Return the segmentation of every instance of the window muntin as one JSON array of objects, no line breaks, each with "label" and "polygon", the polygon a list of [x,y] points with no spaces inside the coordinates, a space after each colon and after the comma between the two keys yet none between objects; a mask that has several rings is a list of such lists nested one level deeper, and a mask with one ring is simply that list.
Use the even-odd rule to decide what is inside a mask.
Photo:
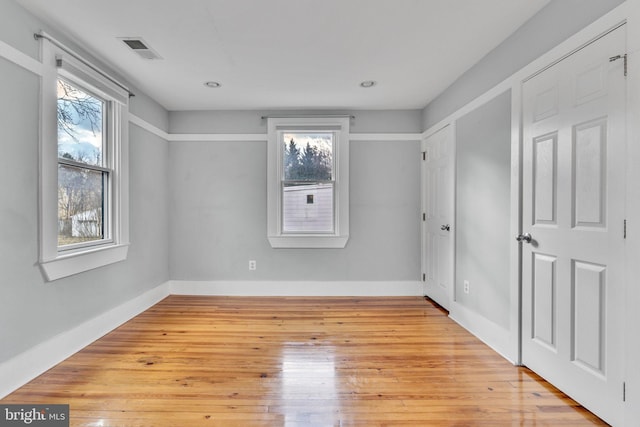
[{"label": "window muntin", "polygon": [[109,122],[109,102],[83,88],[79,84],[59,78],[57,82],[58,165],[58,249],[62,252],[111,241],[108,232],[110,219],[109,208],[111,170],[106,167],[109,163],[107,141],[107,126]]},{"label": "window muntin", "polygon": [[334,194],[335,190],[334,167],[334,144],[336,137],[334,132],[279,132],[282,150],[282,177],[281,181],[282,219],[281,227],[284,234],[309,233],[318,233],[333,234],[335,230]]}]

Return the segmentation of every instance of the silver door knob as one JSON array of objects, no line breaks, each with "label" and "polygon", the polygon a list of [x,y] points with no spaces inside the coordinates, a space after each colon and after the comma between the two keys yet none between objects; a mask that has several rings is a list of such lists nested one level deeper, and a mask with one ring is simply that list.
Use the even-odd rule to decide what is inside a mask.
[{"label": "silver door knob", "polygon": [[530,233],[523,233],[525,234],[520,234],[516,236],[516,240],[519,242],[531,243],[532,239],[532,237]]},{"label": "silver door knob", "polygon": [[446,225],[441,225],[441,228],[439,228],[443,231],[450,231],[450,225],[448,224],[444,224]]}]

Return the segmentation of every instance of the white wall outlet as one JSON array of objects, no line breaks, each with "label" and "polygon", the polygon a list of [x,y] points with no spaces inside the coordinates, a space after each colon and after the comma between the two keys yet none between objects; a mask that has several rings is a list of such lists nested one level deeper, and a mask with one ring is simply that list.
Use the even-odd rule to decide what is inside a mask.
[{"label": "white wall outlet", "polygon": [[464,280],[464,292],[465,294],[469,294],[470,290],[470,284],[468,280]]},{"label": "white wall outlet", "polygon": [[252,271],[257,269],[257,265],[256,260],[249,260],[249,270],[253,270]]}]

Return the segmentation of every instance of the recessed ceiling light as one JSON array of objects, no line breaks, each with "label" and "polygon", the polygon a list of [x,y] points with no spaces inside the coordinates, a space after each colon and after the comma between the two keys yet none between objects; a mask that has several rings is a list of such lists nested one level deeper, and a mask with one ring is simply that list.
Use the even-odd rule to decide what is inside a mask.
[{"label": "recessed ceiling light", "polygon": [[376,85],[376,82],[372,80],[368,80],[360,83],[360,86],[364,88],[370,88]]},{"label": "recessed ceiling light", "polygon": [[218,82],[212,81],[208,81],[204,83],[205,86],[211,88],[217,88],[221,87],[221,84]]}]

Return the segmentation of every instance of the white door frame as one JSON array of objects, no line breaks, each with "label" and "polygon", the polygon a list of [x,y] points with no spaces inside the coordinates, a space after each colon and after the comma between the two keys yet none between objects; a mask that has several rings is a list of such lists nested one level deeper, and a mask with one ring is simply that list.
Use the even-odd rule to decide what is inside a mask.
[{"label": "white door frame", "polygon": [[637,336],[638,326],[640,322],[640,311],[637,307],[640,303],[640,287],[636,285],[628,285],[635,282],[635,278],[640,277],[640,199],[640,134],[640,127],[637,122],[640,115],[640,50],[640,0],[627,0],[625,4],[628,8],[627,16],[627,48],[628,52],[627,101],[627,203],[626,275],[627,279],[626,310],[626,323],[625,376],[628,390],[625,411],[625,425],[631,426],[640,419],[640,371],[637,367],[637,362],[640,358],[640,340]]}]

